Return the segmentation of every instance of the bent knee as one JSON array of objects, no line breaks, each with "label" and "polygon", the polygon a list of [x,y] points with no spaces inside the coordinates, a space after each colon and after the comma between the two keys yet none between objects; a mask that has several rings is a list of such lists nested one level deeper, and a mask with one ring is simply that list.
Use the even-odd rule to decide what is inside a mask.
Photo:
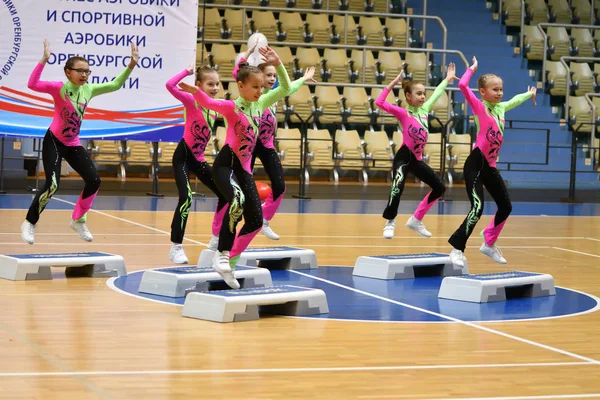
[{"label": "bent knee", "polygon": [[95,175],[90,181],[86,182],[86,185],[94,192],[98,191],[102,182],[101,183],[101,179],[99,175]]},{"label": "bent knee", "polygon": [[284,194],[286,190],[286,186],[284,182],[279,183],[272,186],[273,198],[276,199],[283,195]]},{"label": "bent knee", "polygon": [[442,197],[446,191],[446,187],[442,182],[439,186],[432,190],[433,193],[432,194],[437,198]]}]

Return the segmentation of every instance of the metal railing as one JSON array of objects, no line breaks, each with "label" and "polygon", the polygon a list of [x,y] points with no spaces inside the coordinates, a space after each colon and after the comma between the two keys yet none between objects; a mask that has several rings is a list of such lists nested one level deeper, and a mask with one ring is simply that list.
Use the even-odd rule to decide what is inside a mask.
[{"label": "metal railing", "polygon": [[[571,144],[550,144],[549,136],[550,128],[531,128],[530,125],[542,123],[555,124],[549,121],[529,121],[507,120],[505,129],[531,130],[546,131],[545,141],[537,144],[545,145],[543,160],[537,161],[526,158],[522,160],[508,161],[498,161],[499,169],[510,171],[520,171],[532,173],[541,172],[555,172],[569,173],[569,200],[575,200],[576,173],[588,173],[597,174],[597,162],[594,155],[600,150],[592,141],[590,145],[578,146],[576,139],[576,133],[585,125],[590,125],[590,123],[580,123],[573,129]],[[304,179],[308,171],[306,161],[308,150],[307,132],[309,128],[309,122],[314,116],[314,110],[305,121],[296,114],[301,123],[301,134],[300,149],[301,155],[299,167],[300,187],[300,196],[304,196],[306,183]],[[571,160],[569,169],[546,168],[530,169],[520,169],[518,165],[537,165],[549,167],[549,149],[571,149]],[[442,133],[442,139],[440,144],[440,174],[445,178],[447,174],[447,167],[452,167],[455,171],[457,166],[453,167],[446,156],[449,145],[453,144],[448,138],[449,129],[456,117],[452,117],[445,123],[440,122]],[[577,153],[579,149],[590,150],[594,168],[577,171]],[[158,174],[154,173],[152,179],[152,190],[148,195],[161,196],[158,192]],[[379,161],[391,161],[390,159],[370,158],[364,157],[364,167],[369,169],[369,164]],[[336,150],[332,145],[333,156],[331,160],[335,162],[342,161],[335,154]],[[38,166],[41,150],[41,146],[35,149],[38,154]],[[39,170],[36,170],[36,187],[38,186]],[[589,94],[585,97],[600,97],[600,94]],[[0,154],[0,167],[4,165],[2,161],[4,154]],[[383,119],[381,114],[375,120],[379,123]],[[153,165],[157,166],[158,160],[154,156]],[[378,124],[366,124],[367,126],[376,127]],[[456,88],[449,88],[449,91],[459,90]],[[0,168],[0,179],[2,177],[2,169]],[[41,144],[41,138],[36,138]],[[296,169],[293,165],[288,168]],[[504,164],[505,168],[499,166]],[[331,139],[333,145],[334,138]],[[155,142],[155,147],[159,144]],[[434,115],[433,119],[437,119]],[[437,145],[439,143],[431,143]]]},{"label": "metal railing", "polygon": [[520,32],[520,54],[523,55],[524,53],[524,34],[525,16],[526,12],[525,1],[521,0],[521,11]]},{"label": "metal railing", "polygon": [[567,72],[567,86],[565,104],[565,120],[568,121],[569,119],[569,102],[571,86],[572,82],[571,77],[570,65],[565,60],[573,61],[594,62],[600,62],[600,58],[588,57],[561,56],[560,59],[561,64],[564,66]]},{"label": "metal railing", "polygon": [[597,126],[596,117],[597,119],[597,108],[595,104],[593,102],[591,98],[594,97],[600,98],[600,93],[586,93],[585,96],[586,100],[590,106],[592,111],[592,129],[590,135],[590,145],[594,143],[594,137],[596,132]]},{"label": "metal railing", "polygon": [[[362,79],[364,83],[366,69],[367,65],[366,60],[366,51],[393,51],[404,52],[425,53],[428,59],[430,53],[441,53],[443,56],[443,65],[445,65],[445,54],[454,54],[459,56],[465,65],[465,69],[469,67],[468,61],[462,52],[457,50],[432,49],[428,49],[404,47],[396,47],[374,46],[367,48],[364,46],[353,45],[325,44],[299,43],[287,42],[274,42],[270,45],[284,45],[288,47],[324,48],[354,50],[360,50],[363,52]],[[242,40],[214,39],[207,39],[205,43],[236,44],[246,44],[246,42]],[[232,81],[232,77],[220,77],[222,81],[227,82]],[[429,63],[427,63],[427,75],[431,73]],[[342,86],[341,82],[338,86]]]},{"label": "metal railing", "polygon": [[[520,29],[520,54],[523,54],[523,39],[524,39],[523,35],[525,16],[526,13],[525,2],[524,0],[521,0],[521,6]],[[498,13],[500,22],[502,25],[503,19],[503,0],[499,0],[498,5]]]},{"label": "metal railing", "polygon": [[543,59],[542,64],[542,84],[545,88],[546,78],[546,68],[548,45],[548,36],[546,32],[542,27],[553,27],[576,28],[586,28],[594,30],[595,29],[600,29],[600,26],[590,25],[561,24],[545,23],[541,23],[537,25],[537,26],[541,33],[544,39]]},{"label": "metal railing", "polygon": [[[326,6],[327,10],[329,10],[331,6],[331,0],[326,0]],[[389,10],[390,8],[390,0],[386,0],[386,10]],[[407,0],[401,0],[402,6],[404,9],[406,6]],[[291,8],[289,9],[293,10],[296,8]],[[334,0],[336,3],[337,5],[337,1]],[[214,4],[212,3],[206,3],[209,4]],[[229,4],[229,0],[227,1]],[[203,2],[199,2],[200,4]]]},{"label": "metal railing", "polygon": [[[511,129],[531,131],[541,131],[545,132],[544,154],[542,162],[533,161],[532,159],[525,161],[502,161],[498,160],[498,170],[504,170],[501,165],[506,165],[506,171],[518,171],[532,173],[569,173],[569,182],[568,197],[564,199],[570,202],[575,200],[576,173],[599,174],[594,168],[587,170],[577,170],[577,151],[579,148],[577,142],[577,134],[581,127],[590,123],[581,123],[574,126],[568,125],[571,129],[571,140],[569,144],[552,144],[550,140],[550,135],[551,125],[557,125],[554,121],[511,120],[505,120],[505,131]],[[570,149],[570,164],[568,169],[561,169],[554,167],[550,168],[550,149]],[[522,169],[517,168],[520,165],[533,165],[546,166],[547,168],[530,169],[532,168]],[[545,129],[543,125],[549,125]],[[536,125],[536,127],[531,127],[531,125]]]},{"label": "metal railing", "polygon": [[593,152],[600,150],[598,147],[593,146],[593,141],[587,147],[587,149],[592,151],[591,155],[592,159],[591,163],[592,167],[590,171],[577,171],[577,148],[578,150],[577,141],[578,133],[581,128],[586,125],[592,125],[592,133],[595,129],[595,124],[593,120],[591,123],[580,123],[575,126],[568,125],[572,131],[571,142],[571,158],[569,176],[570,174],[569,183],[569,194],[568,201],[575,201],[576,181],[576,176],[577,172],[598,173],[598,178],[600,181],[600,173],[594,169],[598,166],[593,164],[595,163]]},{"label": "metal railing", "polygon": [[[378,13],[372,12],[361,12],[339,11],[314,9],[282,8],[269,7],[268,10],[275,12],[289,12],[302,13],[321,14],[344,15],[346,19],[344,29],[345,42],[347,43],[347,37],[348,33],[347,28],[347,20],[349,16],[366,16],[384,18],[403,18],[407,20],[407,29],[410,24],[411,19],[423,20],[423,40],[426,41],[425,30],[425,21],[430,20],[438,22],[443,32],[442,47],[445,51],[447,47],[447,29],[442,19],[436,16],[401,14]],[[264,11],[265,7],[234,5],[208,4],[202,4],[202,7],[224,9],[232,9],[248,11]],[[242,38],[247,39],[246,21],[247,17],[245,11],[242,15]],[[408,29],[407,32],[406,47],[408,47],[409,41]],[[208,38],[205,39],[203,34],[202,41],[208,41]],[[424,7],[426,11],[426,0],[424,0]],[[286,46],[288,42],[280,42]],[[443,62],[445,65],[445,57]]]},{"label": "metal railing", "polygon": [[[426,43],[426,25],[427,19],[424,19],[422,23],[422,33],[424,42]],[[423,16],[427,16],[427,0],[423,0]],[[443,25],[444,36],[444,40],[443,45],[444,45],[443,49],[446,49],[446,43],[447,31],[445,27],[445,25]],[[407,21],[407,27],[409,22],[410,21]],[[445,64],[445,59],[444,62]]]}]

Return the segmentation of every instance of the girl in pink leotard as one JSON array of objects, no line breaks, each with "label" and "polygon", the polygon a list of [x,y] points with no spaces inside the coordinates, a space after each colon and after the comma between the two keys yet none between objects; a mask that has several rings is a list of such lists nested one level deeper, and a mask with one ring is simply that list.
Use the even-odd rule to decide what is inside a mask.
[{"label": "girl in pink leotard", "polygon": [[410,81],[403,82],[403,88],[408,106],[404,108],[387,103],[386,99],[390,91],[401,81],[403,73],[399,74],[381,93],[375,103],[381,109],[395,116],[402,126],[403,144],[394,157],[393,170],[393,180],[388,203],[382,215],[387,221],[384,227],[383,237],[390,239],[394,237],[395,221],[401,196],[404,188],[407,173],[411,172],[419,179],[429,185],[432,189],[421,202],[414,213],[406,223],[407,227],[426,237],[430,237],[431,233],[426,229],[422,221],[427,212],[445,192],[445,186],[442,179],[422,159],[423,152],[428,138],[428,115],[434,105],[446,88],[450,84],[457,78],[455,74],[455,65],[450,62],[446,78],[441,82],[426,102],[425,99],[425,86],[421,83]]},{"label": "girl in pink leotard", "polygon": [[[172,163],[179,195],[179,200],[173,218],[171,226],[171,239],[172,245],[168,257],[177,264],[189,263],[182,244],[189,212],[192,202],[192,192],[189,182],[189,171],[193,172],[203,184],[213,192],[218,197],[217,206],[213,220],[212,229],[213,236],[209,244],[209,249],[217,251],[218,237],[226,205],[226,201],[217,188],[212,177],[212,169],[204,157],[204,152],[213,132],[213,128],[217,114],[211,110],[201,107],[191,94],[182,91],[176,86],[182,79],[194,73],[193,63],[190,67],[178,73],[166,83],[167,90],[185,106],[185,121],[184,134],[173,155]],[[201,67],[196,70],[196,85],[212,99],[219,93],[220,81],[217,71],[207,67]]]},{"label": "girl in pink leotard", "polygon": [[[277,103],[267,108],[261,116],[258,137],[252,158],[252,170],[254,167],[255,158],[259,158],[270,181],[271,189],[272,189],[262,207],[263,215],[263,225],[261,231],[267,238],[274,240],[279,240],[279,236],[271,228],[269,222],[274,216],[284,196],[286,188],[283,171],[280,160],[279,155],[275,149],[274,139],[277,128]],[[257,66],[262,72],[265,78],[264,85],[265,86],[264,93],[268,93],[272,89],[276,82],[277,75],[275,67],[270,63],[262,63]],[[313,78],[315,70],[314,66],[306,69],[306,71],[303,77],[291,82],[288,96],[294,93],[307,81],[316,82]],[[253,53],[256,43],[253,47],[249,48],[246,52],[240,59],[240,63],[245,62],[249,55]],[[238,62],[233,72],[234,79],[235,79],[239,66]]]},{"label": "girl in pink leotard", "polygon": [[87,80],[91,73],[87,59],[80,57],[72,57],[67,60],[64,69],[68,82],[52,82],[40,80],[43,69],[51,54],[49,42],[45,39],[43,57],[35,67],[28,81],[28,88],[34,91],[50,94],[54,101],[54,118],[43,140],[42,158],[46,180],[42,189],[38,191],[28,211],[26,218],[21,227],[22,240],[33,245],[36,225],[42,212],[51,198],[58,189],[60,178],[60,168],[63,157],[69,164],[84,180],[85,186],[75,206],[70,223],[71,228],[84,240],[90,242],[93,238],[86,225],[86,215],[90,208],[99,189],[101,181],[95,167],[86,150],[79,141],[79,134],[85,111],[91,99],[99,95],[116,91],[122,87],[139,60],[138,48],[132,42],[130,62],[127,67],[115,78],[110,82],[99,84],[88,84]]},{"label": "girl in pink leotard", "polygon": [[[183,90],[192,93],[201,106],[217,112],[227,120],[227,134],[225,143],[216,158],[213,167],[213,178],[219,190],[228,202],[219,237],[218,249],[213,259],[213,267],[231,288],[239,288],[239,284],[233,275],[233,269],[241,253],[261,229],[263,221],[261,206],[251,169],[252,156],[259,131],[260,117],[267,108],[288,94],[290,86],[289,77],[276,52],[269,47],[259,49],[266,62],[270,62],[275,66],[280,83],[278,88],[263,95],[264,76],[260,69],[242,63],[236,78],[240,94],[236,100],[214,100],[193,86],[182,83],[179,85]],[[236,226],[243,214],[244,225],[236,236]]]},{"label": "girl in pink leotard", "polygon": [[477,59],[473,56],[473,64],[460,79],[459,86],[473,112],[478,132],[474,148],[466,160],[464,166],[464,176],[466,188],[471,204],[470,211],[461,225],[452,235],[448,241],[454,248],[450,254],[453,263],[459,266],[463,266],[466,259],[464,255],[466,243],[483,212],[484,193],[483,189],[484,185],[497,205],[498,209],[493,219],[482,233],[484,241],[480,249],[482,253],[487,255],[497,262],[504,264],[506,260],[495,243],[506,221],[512,210],[511,202],[504,182],[496,166],[497,157],[503,141],[504,123],[505,112],[511,110],[530,98],[535,102],[536,87],[528,87],[527,92],[517,95],[507,102],[501,102],[503,95],[503,86],[501,78],[493,74],[486,74],[481,76],[478,81],[478,87],[482,100],[477,99],[469,87],[469,81],[478,66]]}]

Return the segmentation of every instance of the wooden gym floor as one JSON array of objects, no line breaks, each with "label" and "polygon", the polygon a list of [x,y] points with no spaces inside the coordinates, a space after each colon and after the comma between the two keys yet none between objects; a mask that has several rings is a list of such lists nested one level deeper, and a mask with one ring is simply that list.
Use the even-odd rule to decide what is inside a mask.
[{"label": "wooden gym floor", "polygon": [[[303,318],[265,317],[253,322],[222,324],[182,318],[178,306],[148,301],[113,291],[102,278],[65,278],[63,269],[56,268],[51,281],[0,281],[0,399],[229,399],[559,399],[600,398],[600,312],[588,312],[560,318],[494,322],[461,321],[431,322],[376,322]],[[20,227],[31,196],[0,196],[5,200],[0,210],[0,254],[100,251],[123,255],[129,272],[168,265],[169,234],[173,206],[157,207],[165,211],[126,210],[115,198],[106,201],[111,204],[89,213],[88,224],[95,238],[91,244],[80,241],[68,227],[72,201],[58,195],[43,214],[36,233],[36,245],[29,246],[20,241]],[[499,241],[509,265],[501,266],[479,253],[480,237],[473,235],[466,253],[471,273],[525,270],[552,274],[557,285],[600,298],[600,214],[597,207],[588,216],[542,215],[534,206],[529,214],[511,216]],[[270,225],[282,236],[278,243],[258,235],[252,246],[288,245],[315,249],[319,265],[352,266],[359,255],[450,251],[446,239],[465,217],[460,213],[431,213],[424,221],[434,237],[424,240],[402,226],[409,213],[399,214],[395,240],[381,239],[383,220],[377,213],[361,213],[359,205],[356,212],[336,213],[281,212]],[[184,247],[192,264],[210,238],[211,212],[191,212]],[[486,226],[491,215],[484,215],[478,228]],[[349,300],[348,308],[361,306]]]}]

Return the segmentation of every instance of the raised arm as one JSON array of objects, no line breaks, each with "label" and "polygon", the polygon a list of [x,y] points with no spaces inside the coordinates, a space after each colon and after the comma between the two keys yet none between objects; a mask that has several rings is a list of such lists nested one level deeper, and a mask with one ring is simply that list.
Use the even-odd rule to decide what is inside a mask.
[{"label": "raised arm", "polygon": [[276,67],[277,76],[279,80],[279,86],[275,89],[268,92],[260,97],[258,101],[258,105],[262,113],[269,107],[290,94],[291,84],[285,67],[281,64]]},{"label": "raised arm", "polygon": [[461,78],[458,85],[465,98],[467,102],[470,106],[474,113],[480,112],[483,107],[483,103],[476,97],[469,87],[469,82],[474,72],[471,68],[468,68]]},{"label": "raised arm", "polygon": [[213,99],[201,90],[196,87],[183,82],[180,82],[178,86],[184,91],[193,95],[194,99],[197,101],[200,106],[217,112],[227,118],[230,118],[235,112],[235,103],[231,100],[217,100]]},{"label": "raised arm", "polygon": [[184,104],[184,106],[193,105],[194,103],[194,97],[189,93],[184,92],[177,87],[177,84],[183,79],[191,74],[189,69],[185,69],[167,81],[166,86],[167,89],[173,96]]},{"label": "raised arm", "polygon": [[403,72],[399,72],[401,73],[385,88],[383,90],[376,100],[375,103],[376,106],[386,112],[393,115],[398,119],[406,116],[406,111],[404,108],[394,105],[388,103],[387,98],[389,94],[392,90],[402,79]]},{"label": "raised arm", "polygon": [[436,87],[436,88],[432,94],[427,101],[423,104],[422,108],[426,110],[426,112],[429,112],[433,106],[445,90],[448,84],[448,81],[444,80]]},{"label": "raised arm", "polygon": [[535,95],[536,91],[535,87],[530,87],[532,88],[528,88],[528,91],[524,93],[518,94],[508,101],[500,103],[504,108],[505,111],[508,111],[518,106],[530,98],[532,98],[535,106]]},{"label": "raised arm", "polygon": [[133,70],[128,66],[116,77],[112,81],[104,83],[98,84],[90,84],[90,88],[92,92],[92,98],[96,96],[116,91],[121,88],[124,84],[126,80],[130,75]]},{"label": "raised arm", "polygon": [[455,79],[459,79],[456,76],[456,69],[454,63],[450,63],[448,67],[447,75],[445,79],[439,84],[430,97],[423,105],[423,107],[428,113],[434,105],[445,90],[448,84],[452,84]]},{"label": "raised arm", "polygon": [[290,93],[291,86],[291,82],[284,66],[275,51],[268,47],[258,48],[265,61],[272,63],[275,67],[280,85],[275,89],[270,91],[259,98],[258,103],[261,113],[273,104],[285,97]]},{"label": "raised arm", "polygon": [[290,95],[296,92],[306,81],[307,80],[303,77],[291,82],[290,89],[288,95]]},{"label": "raised arm", "polygon": [[257,38],[253,46],[247,49],[245,53],[242,54],[242,56],[236,64],[233,71],[232,70],[232,74],[234,81],[237,81],[237,74],[239,70],[239,64],[242,62],[247,62],[247,61],[249,57],[254,51],[257,45],[259,40]]},{"label": "raised arm", "polygon": [[40,79],[45,64],[40,63],[36,64],[36,65],[29,78],[27,87],[32,90],[37,92],[53,94],[59,92],[62,86],[62,82],[58,82],[42,81]]},{"label": "raised arm", "polygon": [[62,82],[54,82],[42,81],[40,80],[43,69],[51,54],[50,46],[48,40],[44,40],[44,51],[43,55],[41,59],[32,72],[28,81],[28,88],[34,91],[44,93],[49,93],[58,92],[62,86]]},{"label": "raised arm", "polygon": [[289,91],[288,96],[296,92],[305,82],[309,81],[314,83],[318,82],[312,77],[314,77],[315,69],[314,67],[308,67],[303,77],[291,82],[291,86]]},{"label": "raised arm", "polygon": [[100,84],[90,84],[91,94],[92,98],[99,95],[108,93],[116,91],[122,87],[129,76],[137,64],[139,58],[139,54],[137,46],[131,41],[131,52],[130,61],[127,67],[116,77],[112,81]]}]

